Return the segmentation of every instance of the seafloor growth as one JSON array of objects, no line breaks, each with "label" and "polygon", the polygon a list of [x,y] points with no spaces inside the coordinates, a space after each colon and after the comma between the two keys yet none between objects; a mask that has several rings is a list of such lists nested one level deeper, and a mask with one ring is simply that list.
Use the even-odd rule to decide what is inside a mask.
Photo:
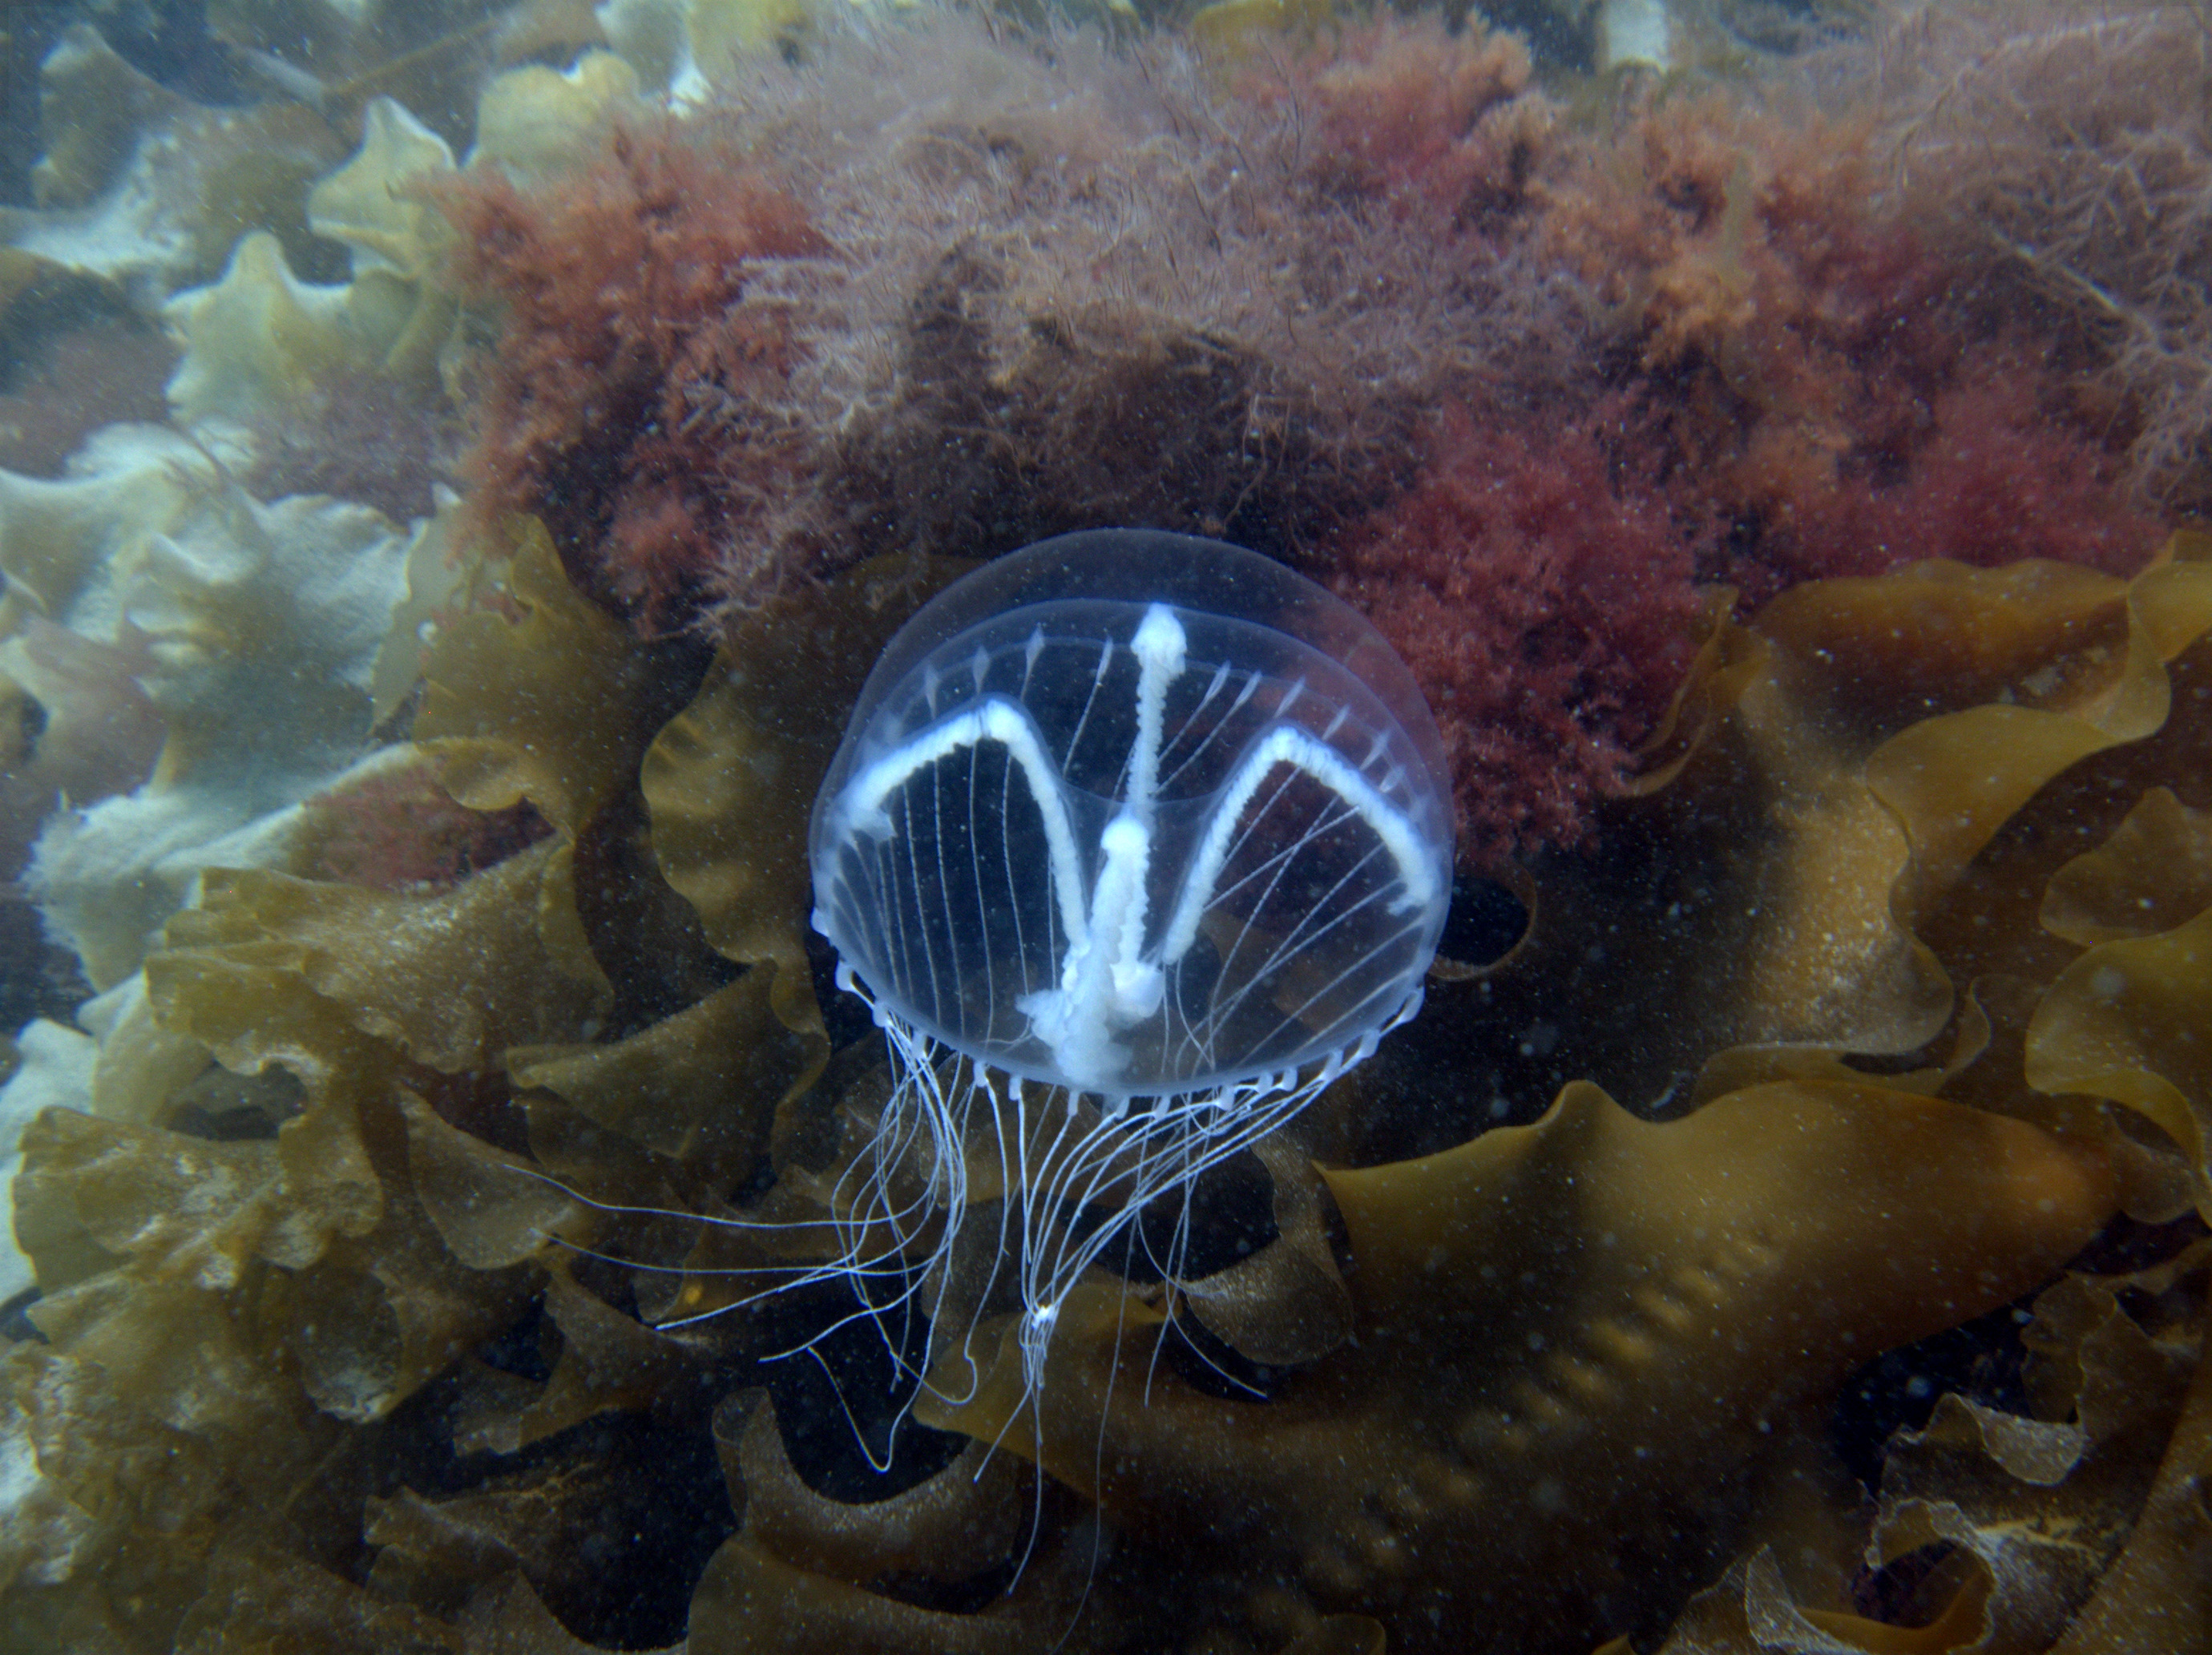
[{"label": "seafloor growth", "polygon": [[1571,121],[1510,37],[1388,21],[1250,52],[1214,74],[1159,40],[1117,54],[1073,36],[1033,57],[952,21],[924,36],[827,51],[805,70],[753,64],[690,120],[617,121],[602,160],[519,188],[501,169],[475,167],[435,192],[462,236],[461,279],[498,302],[469,462],[478,508],[539,515],[579,582],[654,632],[699,624],[887,550],[986,557],[1057,532],[1127,522],[1194,530],[1335,570],[1420,670],[1450,739],[1469,861],[1584,840],[1593,797],[1619,786],[1699,642],[1699,583],[1728,582],[1751,607],[1796,581],[1876,572],[1933,556],[1989,565],[2038,556],[2131,573],[2160,538],[2144,481],[2128,469],[2149,405],[2112,388],[2111,356],[2058,318],[2027,315],[1984,275],[1984,247],[1884,179],[1901,139],[1880,106],[1750,106],[1738,90],[1631,97],[1612,131]]},{"label": "seafloor growth", "polygon": [[829,253],[798,203],[732,147],[667,125],[613,137],[611,155],[583,173],[526,195],[501,172],[474,178],[451,196],[464,280],[499,297],[507,316],[498,348],[486,356],[477,414],[482,429],[469,464],[477,508],[489,523],[517,510],[542,516],[571,570],[609,605],[633,612],[649,629],[684,623],[700,602],[715,551],[763,532],[783,495],[804,487],[811,432],[783,412],[796,346],[783,313],[742,304],[757,265]]},{"label": "seafloor growth", "polygon": [[[500,12],[379,72],[336,15],[290,74],[320,90],[223,126],[77,36],[51,77],[67,202],[3,225],[32,287],[164,317],[179,340],[174,429],[108,425],[59,477],[0,475],[2,713],[18,875],[99,998],[21,1037],[15,1232],[37,1277],[0,1330],[0,1648],[126,1652],[872,1650],[2197,1655],[2212,1644],[2212,549],[2183,514],[2207,494],[2197,219],[2178,209],[2209,175],[2200,12],[1952,7],[1806,64],[1546,87],[1517,42],[1427,20],[1271,34],[1233,6],[1133,41],[933,12],[849,31],[745,8],[642,3]],[[864,674],[898,621],[965,559],[1102,521],[1226,533],[1331,578],[1401,643],[1446,726],[1468,855],[1527,899],[1525,934],[1434,980],[1421,1018],[1200,1199],[1189,1281],[1101,1269],[1066,1304],[1041,1398],[1024,1399],[1012,1348],[968,1401],[886,1439],[902,1397],[867,1326],[785,1360],[853,1308],[836,1286],[753,1299],[761,1275],[818,1256],[801,1231],[713,1229],[698,1217],[818,1220],[875,1123],[884,1060],[806,934],[805,813]],[[236,181],[241,143],[306,124],[261,197]],[[430,98],[501,62],[467,115]],[[228,6],[241,52],[292,49]],[[148,137],[65,123],[132,109]],[[356,153],[309,188],[299,156]]]},{"label": "seafloor growth", "polygon": [[[652,741],[640,648],[564,590],[544,549],[516,568],[522,618],[459,629],[434,655],[425,727],[466,803],[533,802],[556,836],[442,894],[392,895],[259,873],[211,879],[149,970],[161,1026],[222,1063],[139,1123],[53,1112],[32,1129],[18,1220],[48,1290],[8,1363],[41,1480],[20,1518],[15,1624],[133,1647],[258,1648],[283,1624],[320,1647],[493,1647],[563,1625],[599,1646],[669,1642],[689,1625],[691,1648],[814,1647],[826,1626],[870,1648],[1158,1647],[1206,1634],[1224,1649],[1386,1635],[1392,1648],[1584,1649],[1607,1635],[1781,1615],[1854,1645],[1881,1615],[1974,1629],[2023,1615],[2081,1648],[2139,1591],[2206,1628],[2184,1488],[2212,1450],[2197,1358],[2209,1256],[2173,1220],[2204,1194],[2205,1107],[2187,1041],[2204,1012],[2202,905],[2212,575],[2187,545],[2131,584],[2045,564],[1807,587],[1698,668],[1698,726],[1665,786],[1600,809],[1639,856],[1557,864],[1532,938],[1486,981],[1445,988],[1411,1042],[1317,1107],[1298,1141],[1336,1164],[1324,1205],[1300,1153],[1273,1158],[1277,1238],[1176,1298],[1104,1277],[1069,1306],[1045,1397],[1043,1501],[1018,1469],[1019,1427],[980,1479],[973,1451],[885,1502],[844,1505],[816,1394],[771,1355],[829,1306],[776,1300],[668,1335],[648,1324],[727,1300],[757,1243],[582,1209],[515,1169],[544,1166],[602,1202],[803,1216],[866,1121],[879,1062],[866,1040],[830,1055],[800,962],[802,788],[760,781],[821,766],[873,632],[912,600],[868,575],[737,638],[692,706]],[[1985,1355],[2022,1342],[2025,1371],[1955,1374],[1935,1416],[1889,1445],[1871,1544],[1828,1434],[1838,1397],[1881,1354],[1997,1311]],[[664,877],[748,971],[615,1042],[590,1037],[623,986],[599,969],[659,924]],[[1471,1127],[1470,1037],[1516,1117],[1577,1074],[1544,1117],[1421,1159],[1388,1161],[1393,1144]],[[942,1426],[997,1438],[1013,1402],[1002,1380]],[[642,792],[662,871],[610,856]],[[848,677],[788,691],[784,672],[834,639]],[[1668,1122],[1637,1121],[1604,1095],[1646,1099],[1685,1075]],[[1876,1077],[1828,1051],[1929,1052]],[[675,1275],[602,1265],[548,1242],[550,1233]],[[2069,1536],[2024,1549],[2013,1531],[2036,1514]],[[2102,1230],[2081,1274],[2033,1295]],[[189,1130],[211,1108],[232,1123],[221,1141]],[[1254,1388],[1224,1396],[1209,1361]]]}]

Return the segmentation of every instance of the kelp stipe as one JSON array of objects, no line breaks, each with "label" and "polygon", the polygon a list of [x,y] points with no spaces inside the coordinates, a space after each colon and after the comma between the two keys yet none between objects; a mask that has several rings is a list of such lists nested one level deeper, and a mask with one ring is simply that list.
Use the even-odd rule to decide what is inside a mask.
[{"label": "kelp stipe", "polygon": [[[894,1086],[872,1145],[849,1172],[838,1204],[851,1280],[862,1296],[891,1281],[900,1305],[959,1247],[974,1146],[1006,1191],[994,1267],[1017,1272],[1024,1386],[1041,1385],[1050,1332],[1065,1295],[1152,1202],[1187,1197],[1198,1177],[1284,1123],[1415,1011],[1449,900],[1452,818],[1441,745],[1428,709],[1401,661],[1364,618],[1269,559],[1221,543],[1164,532],[1107,531],[1059,537],[993,563],[937,597],[892,641],[866,685],[815,806],[810,842],[817,927],[839,950],[841,984],[869,1001],[890,1046]],[[929,1145],[919,1197],[909,1156]],[[1172,1281],[1180,1258],[1153,1260]]]}]

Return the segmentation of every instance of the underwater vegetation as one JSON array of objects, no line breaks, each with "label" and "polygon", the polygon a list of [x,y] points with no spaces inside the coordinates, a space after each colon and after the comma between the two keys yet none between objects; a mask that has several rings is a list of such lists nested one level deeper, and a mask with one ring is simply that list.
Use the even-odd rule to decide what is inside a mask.
[{"label": "underwater vegetation", "polygon": [[[464,284],[501,301],[469,458],[478,509],[522,508],[545,520],[574,576],[653,632],[696,625],[890,547],[974,557],[1080,528],[1135,522],[1229,538],[1344,574],[1404,654],[1424,659],[1457,768],[1463,843],[1473,862],[1583,838],[1588,806],[1649,734],[1700,637],[1698,584],[1728,583],[1753,607],[1787,584],[1942,556],[1986,565],[2042,556],[2130,573],[2161,538],[2136,427],[2154,415],[2110,352],[2068,317],[2032,318],[1987,270],[1987,231],[1923,211],[1921,191],[1894,187],[1910,105],[1821,107],[1780,88],[1765,107],[1724,91],[1648,100],[1596,132],[1541,90],[1517,40],[1417,21],[1352,25],[1329,44],[1248,53],[1218,76],[1158,42],[1116,53],[1074,36],[1040,58],[1002,52],[951,22],[935,52],[862,42],[799,69],[766,63],[732,80],[714,114],[680,123],[617,114],[603,159],[533,190],[481,165],[433,192],[461,234]],[[1490,486],[1513,494],[1520,522],[1468,520],[1469,500]],[[1456,560],[1450,601],[1436,605],[1436,556]],[[1528,450],[1531,423],[1578,437]]]},{"label": "underwater vegetation", "polygon": [[529,197],[496,171],[475,182],[453,207],[464,280],[503,300],[507,322],[479,399],[484,433],[469,459],[477,509],[491,523],[516,510],[539,514],[576,576],[649,627],[683,624],[696,611],[707,575],[702,553],[760,532],[785,494],[804,485],[805,427],[779,413],[798,349],[784,315],[743,304],[753,265],[828,253],[798,203],[732,148],[722,154],[676,130],[615,135],[609,159],[583,176]]},{"label": "underwater vegetation", "polygon": [[[1670,5],[1674,56],[1594,75],[1480,21],[1227,5],[1153,22],[653,0],[456,9],[234,0],[206,8],[190,72],[155,79],[130,9],[49,29],[30,199],[0,214],[0,781],[13,1238],[0,1335],[0,1648],[102,1652],[1489,1651],[1568,1655],[2195,1655],[2212,1644],[2212,585],[2203,236],[2212,163],[2202,7],[1964,3],[1898,10]],[[1055,533],[1133,527],[1220,538],[1290,566],[1368,617],[1433,709],[1458,848],[1451,913],[1416,1017],[1056,1283],[1048,1342],[1014,1282],[1042,1136],[915,1141],[882,1038],[811,925],[810,816],[878,660],[905,621],[976,565]],[[856,1256],[929,1316],[869,1317],[839,1266]],[[1288,961],[1256,994],[1290,1023],[1328,993]],[[1626,25],[1629,7],[1528,6],[1569,33]]]},{"label": "underwater vegetation", "polygon": [[[1443,727],[1471,860],[1491,864],[1523,844],[1577,845],[1589,833],[1593,799],[1625,784],[1665,714],[1698,648],[1708,605],[1696,587],[1698,549],[1654,481],[1629,475],[1606,442],[1602,412],[1541,438],[1448,408],[1424,470],[1396,500],[1347,530],[1332,550],[1333,583],[1364,609],[1408,657]],[[1470,632],[1464,619],[1477,613],[1486,623]]]}]

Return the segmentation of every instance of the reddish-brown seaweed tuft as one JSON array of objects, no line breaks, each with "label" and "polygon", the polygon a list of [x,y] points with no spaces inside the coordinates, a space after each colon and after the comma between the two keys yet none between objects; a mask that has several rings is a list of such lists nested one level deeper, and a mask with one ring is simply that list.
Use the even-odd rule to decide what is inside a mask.
[{"label": "reddish-brown seaweed tuft", "polygon": [[1633,439],[1605,440],[1599,419],[1533,440],[1523,423],[1455,411],[1440,425],[1427,466],[1409,491],[1351,530],[1338,550],[1335,589],[1364,608],[1410,665],[1438,718],[1451,769],[1463,857],[1481,865],[1544,843],[1572,846],[1587,837],[1594,800],[1625,778],[1636,749],[1653,731],[1694,650],[1699,599],[1693,587],[1696,543],[1620,450]]},{"label": "reddish-brown seaweed tuft", "polygon": [[744,303],[759,260],[814,257],[826,250],[797,200],[727,145],[658,125],[617,131],[605,159],[582,173],[526,192],[496,173],[471,177],[447,193],[446,207],[465,240],[464,276],[507,306],[505,333],[486,360],[476,446],[467,463],[482,511],[531,513],[545,521],[574,578],[651,630],[679,627],[694,618],[727,543],[765,509],[793,474],[807,438],[777,407],[798,349],[780,312]]},{"label": "reddish-brown seaweed tuft", "polygon": [[1246,86],[1248,98],[1288,94],[1309,108],[1317,129],[1304,161],[1307,177],[1326,194],[1352,198],[1383,196],[1413,210],[1425,205],[1460,222],[1480,221],[1516,206],[1540,142],[1553,127],[1553,106],[1528,95],[1534,75],[1527,51],[1517,36],[1475,28],[1451,31],[1437,16],[1358,24],[1297,63],[1284,87]]},{"label": "reddish-brown seaweed tuft", "polygon": [[2015,307],[1996,305],[1954,247],[1923,235],[1889,182],[1881,131],[1864,112],[1848,119],[1741,108],[1706,97],[1640,112],[1618,144],[1589,146],[1545,179],[1541,235],[1549,252],[1580,272],[1608,307],[1639,399],[1665,432],[1685,504],[1730,526],[1726,555],[1700,572],[1735,585],[1750,607],[1799,581],[1880,573],[1937,557],[1985,565],[2039,556],[2130,575],[2150,556],[2161,531],[2126,502],[2121,473],[2128,430],[2083,406],[2082,362],[2051,342],[2028,343]]},{"label": "reddish-brown seaweed tuft", "polygon": [[2072,563],[2126,576],[2142,567],[2160,541],[2161,526],[2130,507],[2115,478],[2116,458],[2081,431],[2063,406],[2056,384],[2011,350],[1972,352],[1955,376],[1920,408],[1920,420],[1890,445],[1868,442],[1838,455],[1818,453],[1769,429],[1757,433],[1727,475],[1726,504],[1758,531],[1747,552],[1729,561],[1724,571],[1752,599],[1806,579],[1884,574],[1917,560],[1944,558],[1989,568],[2033,557]]}]

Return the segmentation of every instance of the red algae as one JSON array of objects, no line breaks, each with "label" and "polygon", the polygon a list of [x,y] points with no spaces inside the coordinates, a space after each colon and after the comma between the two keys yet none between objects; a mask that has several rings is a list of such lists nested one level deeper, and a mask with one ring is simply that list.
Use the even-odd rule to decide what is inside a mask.
[{"label": "red algae", "polygon": [[1917,220],[1950,250],[1966,280],[1994,305],[2033,313],[2040,336],[2073,342],[2086,358],[2077,370],[2113,403],[2112,441],[2125,447],[2121,484],[2139,507],[2203,513],[2212,502],[2212,295],[2201,275],[2212,252],[2212,218],[2203,209],[2212,182],[2212,123],[2207,123],[2204,88],[2212,46],[2201,7],[2146,4],[2085,8],[2061,0],[1963,0],[1906,13],[1893,21],[1863,98],[1882,107],[1898,188]]},{"label": "red algae", "polygon": [[1840,458],[1755,438],[1729,472],[1733,507],[1758,529],[1750,548],[1728,563],[1724,572],[1752,601],[1804,579],[1880,575],[1924,558],[1944,558],[1988,568],[2033,557],[2080,564],[2125,576],[2143,566],[2163,536],[2160,524],[2130,506],[2115,477],[2115,458],[2075,429],[2066,414],[2048,405],[2055,387],[2008,351],[1976,352],[1955,380],[1922,407],[1922,424],[1894,448],[1862,447]]},{"label": "red algae", "polygon": [[1572,847],[1587,838],[1594,801],[1627,777],[1637,747],[1653,732],[1694,651],[1701,600],[1692,583],[1698,537],[1676,522],[1656,488],[1638,478],[1599,418],[1532,441],[1526,423],[1453,411],[1441,423],[1426,467],[1404,496],[1352,528],[1337,548],[1334,589],[1364,609],[1409,663],[1437,717],[1450,764],[1463,860],[1480,867],[1545,843]]},{"label": "red algae", "polygon": [[481,513],[528,512],[544,520],[573,580],[652,632],[684,627],[708,598],[724,547],[795,475],[809,438],[775,408],[798,349],[780,312],[744,303],[759,261],[818,256],[827,250],[796,199],[732,149],[666,125],[617,130],[606,158],[582,174],[527,192],[495,173],[449,186],[443,204],[465,240],[464,278],[506,303],[505,332],[486,360],[475,445],[465,465]]},{"label": "red algae", "polygon": [[1544,96],[1515,37],[1426,18],[1353,23],[1305,49],[1253,56],[1218,79],[1158,41],[1128,54],[1071,38],[1048,52],[950,21],[885,46],[839,43],[689,120],[615,128],[596,167],[535,192],[474,174],[447,192],[468,279],[505,304],[505,334],[479,368],[474,508],[540,517],[579,587],[647,633],[716,627],[781,591],[883,551],[986,556],[1073,528],[1135,524],[1217,534],[1323,567],[1413,660],[1448,729],[1468,856],[1480,863],[1585,842],[1595,800],[1625,777],[1689,660],[1704,584],[1732,587],[1745,613],[1799,581],[1881,573],[1929,557],[1986,565],[2036,556],[2130,574],[2163,532],[2128,494],[2129,417],[2094,407],[2095,352],[1995,299],[1956,239],[1929,233],[1899,188],[1881,111],[1790,108],[1788,86],[1651,98],[1599,130]]},{"label": "red algae", "polygon": [[1665,434],[1679,467],[1674,490],[1687,508],[1731,525],[1727,552],[1699,572],[1735,586],[1747,608],[1801,581],[1881,574],[1913,561],[1940,557],[1986,565],[2038,556],[2127,575],[2142,566],[2160,538],[2160,526],[2128,503],[2122,472],[2127,433],[2107,418],[2100,428],[2081,406],[2081,366],[1990,300],[1958,254],[1919,234],[1886,180],[1879,126],[1868,113],[1846,119],[1744,110],[1710,97],[1642,111],[1617,145],[1591,144],[1545,183],[1544,240],[1601,294],[1633,357],[1626,380]]},{"label": "red algae", "polygon": [[[1632,113],[1619,133],[1559,136],[1522,189],[1520,218],[1543,266],[1573,273],[1611,333],[1581,364],[1586,382],[1550,386],[1524,422],[1572,428],[1555,448],[1454,424],[1413,490],[1347,538],[1343,569],[1428,685],[1451,741],[1466,844],[1478,861],[1583,842],[1593,800],[1624,776],[1686,665],[1698,581],[1731,585],[1747,611],[1801,581],[1880,573],[1930,557],[1985,565],[2037,556],[2131,574],[2158,544],[2160,526],[2129,508],[2116,482],[2117,454],[2078,412],[2067,363],[2021,341],[1962,283],[1960,264],[1920,236],[1882,187],[1882,153],[1871,117],[1787,116],[1714,95],[1660,102]],[[1384,153],[1433,175],[1447,120],[1393,119]],[[1637,418],[1601,443],[1578,412],[1591,396]],[[1428,74],[1450,83],[1451,57],[1431,42]],[[1418,71],[1383,52],[1402,82]],[[1402,90],[1384,109],[1417,106]]]},{"label": "red algae", "polygon": [[[1517,205],[1539,143],[1550,131],[1554,112],[1547,101],[1527,97],[1534,76],[1527,50],[1514,34],[1449,31],[1439,18],[1425,17],[1356,26],[1297,64],[1286,87],[1272,90],[1303,98],[1318,119],[1309,175],[1328,194],[1381,197],[1428,206],[1462,222]],[[1247,87],[1244,95],[1266,94],[1268,88]]]}]

